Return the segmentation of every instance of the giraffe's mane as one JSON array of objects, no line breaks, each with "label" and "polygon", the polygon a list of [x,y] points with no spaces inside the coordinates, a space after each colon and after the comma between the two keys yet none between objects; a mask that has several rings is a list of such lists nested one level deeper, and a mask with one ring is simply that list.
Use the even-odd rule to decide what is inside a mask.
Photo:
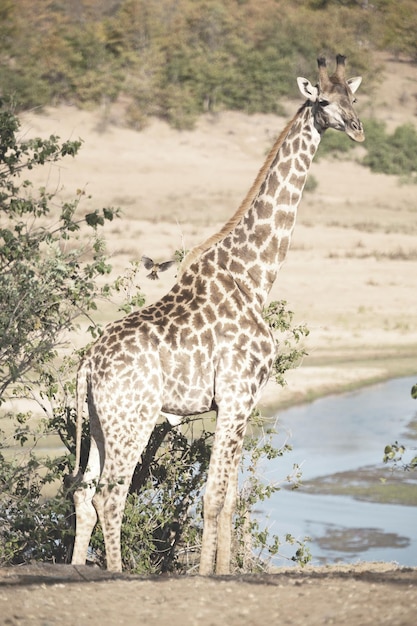
[{"label": "giraffe's mane", "polygon": [[265,161],[247,194],[237,210],[218,232],[213,234],[207,239],[190,250],[185,257],[178,271],[178,278],[182,275],[187,268],[202,254],[211,247],[223,239],[228,234],[232,231],[239,221],[249,208],[252,202],[258,193],[268,171],[278,151],[285,139],[291,126],[308,103],[308,101],[302,105],[294,116],[287,124],[276,140],[267,156]]}]

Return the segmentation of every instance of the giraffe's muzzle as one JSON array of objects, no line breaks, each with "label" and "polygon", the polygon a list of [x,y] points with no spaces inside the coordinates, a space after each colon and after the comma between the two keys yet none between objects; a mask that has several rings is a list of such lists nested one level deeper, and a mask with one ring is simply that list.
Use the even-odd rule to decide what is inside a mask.
[{"label": "giraffe's muzzle", "polygon": [[365,139],[365,135],[364,131],[363,126],[359,119],[350,121],[351,122],[346,125],[345,130],[346,134],[353,140],[357,142],[363,142]]}]

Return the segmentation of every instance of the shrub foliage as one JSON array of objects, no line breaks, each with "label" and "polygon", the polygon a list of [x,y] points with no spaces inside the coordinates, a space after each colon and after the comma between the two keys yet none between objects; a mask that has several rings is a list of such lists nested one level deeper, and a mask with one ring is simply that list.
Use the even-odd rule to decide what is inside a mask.
[{"label": "shrub foliage", "polygon": [[142,127],[150,115],[158,115],[178,127],[190,127],[199,113],[227,108],[247,111],[276,112],[282,95],[297,94],[294,77],[300,73],[315,72],[315,57],[323,51],[332,56],[341,51],[348,55],[351,71],[371,77],[375,70],[370,51],[382,46],[416,57],[416,48],[412,17],[405,18],[413,0],[382,0],[371,3],[305,0],[203,0],[82,0],[75,3],[64,0],[1,0],[0,61],[2,68],[2,87],[6,93],[14,93],[19,104],[25,108],[65,102],[102,106],[104,119],[108,113],[110,104],[120,98],[128,102],[127,120],[134,126]]},{"label": "shrub foliage", "polygon": [[387,133],[385,123],[375,120],[370,120],[366,122],[367,144],[367,153],[362,162],[374,172],[405,176],[409,176],[417,173],[417,132],[415,128],[412,124],[404,124],[396,128],[392,134]]},{"label": "shrub foliage", "polygon": [[[56,206],[53,195],[44,189],[34,190],[29,180],[24,178],[33,168],[77,155],[81,141],[61,142],[55,135],[45,140],[37,138],[26,141],[19,138],[19,121],[9,106],[1,101],[0,112],[0,283],[1,304],[0,315],[0,403],[3,428],[0,432],[0,562],[19,562],[32,558],[61,558],[66,541],[61,512],[69,508],[59,495],[46,501],[42,497],[43,489],[58,478],[67,464],[66,457],[40,460],[36,448],[54,429],[51,401],[57,393],[68,362],[63,343],[82,313],[88,319],[101,292],[96,285],[97,278],[110,270],[97,229],[107,219],[113,219],[117,212],[107,209],[79,216],[80,193],[73,202]],[[13,408],[13,401],[36,398],[47,420],[34,422],[30,413]],[[22,458],[17,449],[24,446],[27,453]],[[79,236],[84,225],[84,238]],[[70,392],[70,387],[63,386],[63,390]]]}]

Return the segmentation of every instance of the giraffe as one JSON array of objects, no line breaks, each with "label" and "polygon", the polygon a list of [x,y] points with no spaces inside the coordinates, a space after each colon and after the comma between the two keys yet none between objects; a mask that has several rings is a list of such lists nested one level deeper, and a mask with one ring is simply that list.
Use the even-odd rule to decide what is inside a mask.
[{"label": "giraffe", "polygon": [[[232,519],[237,492],[238,469],[247,421],[269,376],[276,351],[275,343],[262,314],[269,291],[287,254],[306,177],[323,132],[328,128],[344,131],[352,140],[364,141],[363,127],[353,108],[354,96],[362,77],[345,79],[345,56],[337,55],[335,72],[329,76],[325,58],[318,58],[319,80],[315,87],[305,78],[297,78],[299,89],[306,100],[276,141],[248,194],[237,211],[222,229],[188,254],[173,288],[159,301],[109,324],[81,361],[77,376],[77,451],[73,477],[78,485],[74,493],[76,533],[72,564],[84,564],[92,531],[99,518],[105,541],[107,569],[121,572],[120,531],[125,502],[134,469],[161,414],[174,426],[184,417],[216,410],[216,427],[203,503],[203,531],[200,567],[200,575],[229,573],[231,553]],[[84,476],[80,467],[81,421],[86,397],[90,422],[90,453]]]}]

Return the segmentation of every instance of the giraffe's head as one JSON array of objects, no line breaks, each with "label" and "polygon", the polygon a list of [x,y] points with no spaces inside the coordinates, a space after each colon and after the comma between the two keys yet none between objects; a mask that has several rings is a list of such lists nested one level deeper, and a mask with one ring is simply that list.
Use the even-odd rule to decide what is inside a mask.
[{"label": "giraffe's head", "polygon": [[354,111],[353,105],[355,101],[354,94],[360,85],[362,78],[358,77],[346,79],[345,74],[345,58],[342,54],[336,56],[337,67],[334,75],[328,76],[325,58],[318,58],[319,74],[319,82],[315,87],[307,79],[300,77],[297,80],[300,91],[312,105],[316,128],[321,133],[328,128],[344,131],[350,138],[358,142],[364,141],[365,137],[362,124]]}]

